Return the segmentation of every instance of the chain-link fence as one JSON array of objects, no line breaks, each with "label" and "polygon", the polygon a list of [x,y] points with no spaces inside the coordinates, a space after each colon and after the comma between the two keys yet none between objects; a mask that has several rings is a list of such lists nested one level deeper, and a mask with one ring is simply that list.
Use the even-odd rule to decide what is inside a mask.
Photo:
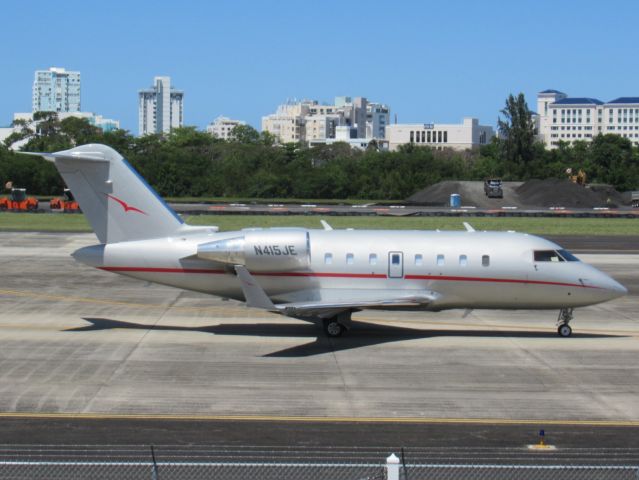
[{"label": "chain-link fence", "polygon": [[602,479],[639,480],[639,466],[630,466],[506,465],[483,465],[431,464],[401,465],[397,463],[361,464],[266,463],[184,462],[162,462],[144,461],[140,462],[76,461],[0,461],[0,479],[102,479],[163,480],[176,479],[197,480],[201,479],[256,480],[292,480],[296,479],[313,480],[428,480],[490,479],[579,480]]}]

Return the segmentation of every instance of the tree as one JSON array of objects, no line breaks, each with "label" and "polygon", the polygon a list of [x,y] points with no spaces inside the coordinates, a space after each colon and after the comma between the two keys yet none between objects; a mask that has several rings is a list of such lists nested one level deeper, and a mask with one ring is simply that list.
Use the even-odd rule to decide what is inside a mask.
[{"label": "tree", "polygon": [[16,119],[11,123],[14,130],[4,141],[4,145],[9,148],[17,142],[26,139],[31,138],[35,133],[31,126],[30,122],[24,119]]},{"label": "tree", "polygon": [[534,145],[535,137],[534,124],[531,113],[525,100],[524,94],[520,93],[516,98],[511,93],[506,101],[505,108],[500,111],[504,118],[498,117],[498,129],[500,136],[502,159],[511,165],[520,175],[534,157]]},{"label": "tree", "polygon": [[249,125],[237,125],[232,129],[230,137],[231,137],[232,141],[239,143],[246,144],[255,144],[259,143],[260,139],[260,135],[258,131],[254,128]]}]

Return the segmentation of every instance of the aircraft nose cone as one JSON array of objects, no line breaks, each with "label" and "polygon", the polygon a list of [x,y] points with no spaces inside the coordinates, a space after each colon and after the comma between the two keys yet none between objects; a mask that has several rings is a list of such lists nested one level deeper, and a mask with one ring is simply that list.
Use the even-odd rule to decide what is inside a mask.
[{"label": "aircraft nose cone", "polygon": [[623,296],[627,294],[628,292],[627,288],[612,278],[607,275],[601,273],[601,279],[598,283],[600,288],[606,292],[606,296],[608,300],[616,299]]},{"label": "aircraft nose cone", "polygon": [[612,279],[611,280],[611,285],[612,283],[610,290],[615,294],[614,298],[616,298],[627,295],[628,293],[628,289],[624,286],[618,282]]}]

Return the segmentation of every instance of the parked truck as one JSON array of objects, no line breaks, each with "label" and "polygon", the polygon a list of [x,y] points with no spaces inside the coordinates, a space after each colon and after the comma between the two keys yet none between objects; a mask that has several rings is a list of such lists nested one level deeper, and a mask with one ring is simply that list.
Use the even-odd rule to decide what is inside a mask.
[{"label": "parked truck", "polygon": [[502,183],[501,179],[490,178],[492,179],[486,179],[484,183],[484,189],[485,195],[489,198],[503,198],[503,192]]}]

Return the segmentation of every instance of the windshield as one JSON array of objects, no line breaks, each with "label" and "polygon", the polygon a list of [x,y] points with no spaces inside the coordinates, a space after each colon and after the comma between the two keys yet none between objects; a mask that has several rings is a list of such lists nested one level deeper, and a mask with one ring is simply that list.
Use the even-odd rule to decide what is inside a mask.
[{"label": "windshield", "polygon": [[546,250],[534,251],[534,262],[566,262],[579,261],[579,259],[566,250],[561,249],[557,251],[553,250]]}]

